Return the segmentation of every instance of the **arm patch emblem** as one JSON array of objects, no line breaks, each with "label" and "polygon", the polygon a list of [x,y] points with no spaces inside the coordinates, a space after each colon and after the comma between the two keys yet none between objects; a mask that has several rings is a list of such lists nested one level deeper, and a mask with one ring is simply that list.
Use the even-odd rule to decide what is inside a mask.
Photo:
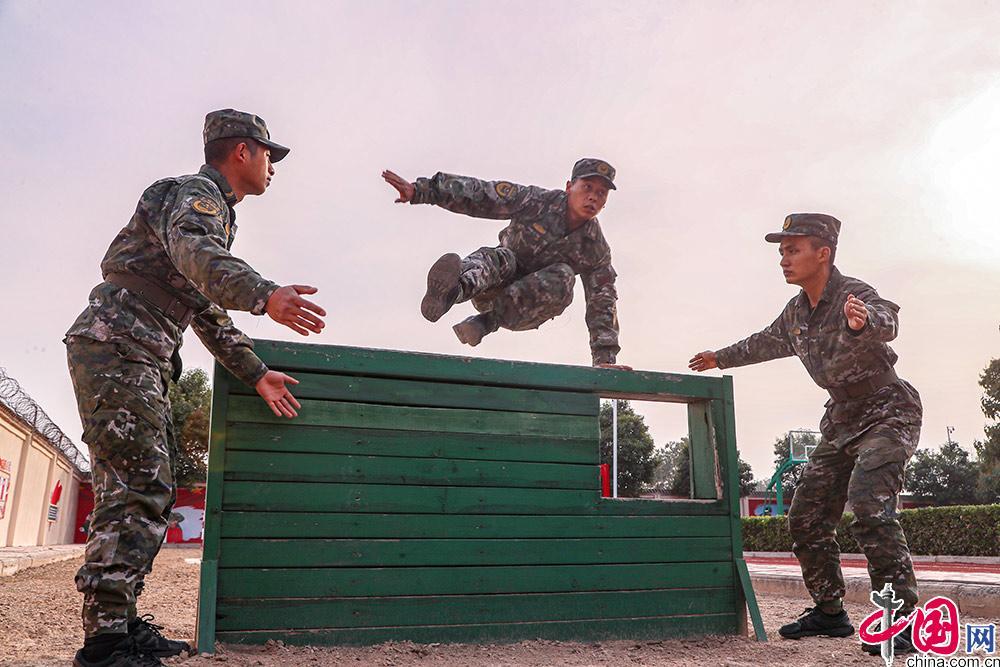
[{"label": "arm patch emblem", "polygon": [[214,216],[218,215],[221,211],[220,207],[214,202],[207,198],[202,197],[194,200],[191,205],[195,211],[202,214]]}]

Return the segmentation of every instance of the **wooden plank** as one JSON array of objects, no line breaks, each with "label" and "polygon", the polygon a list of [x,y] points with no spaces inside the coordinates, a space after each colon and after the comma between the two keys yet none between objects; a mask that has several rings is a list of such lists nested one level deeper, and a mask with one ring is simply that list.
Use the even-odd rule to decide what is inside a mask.
[{"label": "wooden plank", "polygon": [[709,422],[709,412],[710,404],[706,402],[688,404],[689,439],[690,445],[690,469],[691,497],[698,499],[714,499],[719,497],[716,485],[716,448]]},{"label": "wooden plank", "polygon": [[[382,405],[310,400],[302,400],[296,424],[304,426],[315,425],[353,428],[398,429],[409,431],[424,431],[458,433],[480,433],[502,435],[525,435],[572,438],[597,438],[599,434],[597,417],[443,408],[414,408]],[[229,419],[234,422],[276,424],[287,423],[287,418],[275,416],[259,397],[235,396],[230,398]]]},{"label": "wooden plank", "polygon": [[425,379],[486,385],[589,392],[612,397],[687,403],[694,399],[721,398],[721,379],[714,377],[639,371],[624,371],[576,366],[520,362],[373,349],[255,340],[255,349],[269,367],[290,372],[309,371],[411,379]]},{"label": "wooden plank", "polygon": [[[766,630],[763,624],[761,613],[757,603],[750,575],[745,561],[742,557],[736,559],[735,564],[739,579],[740,584],[739,589],[740,594],[739,597],[746,605],[749,611],[755,635],[755,639],[759,642],[767,642],[767,637]],[[745,624],[744,620],[741,625]]]},{"label": "wooden plank", "polygon": [[226,481],[286,481],[442,486],[482,486],[555,489],[600,489],[599,468],[593,465],[481,461],[454,459],[432,459],[293,453],[232,451],[226,457]]},{"label": "wooden plank", "polygon": [[[296,398],[399,405],[414,407],[447,407],[505,411],[598,416],[599,400],[595,394],[536,390],[463,384],[445,382],[390,379],[310,372],[299,372],[294,375],[299,382],[294,389]],[[232,389],[233,394],[256,396],[254,389],[237,382]]]},{"label": "wooden plank", "polygon": [[[738,451],[736,441],[735,412],[733,380],[731,376],[723,376],[723,400],[714,403],[713,420],[723,442],[720,451],[724,458],[727,474],[726,484],[732,530],[737,532],[731,535],[733,556],[741,585],[737,590],[739,607],[747,606],[757,641],[766,642],[767,638],[762,619],[746,564],[743,558],[742,525],[739,502],[739,492]],[[746,635],[746,615],[739,614],[739,632]]]},{"label": "wooden plank", "polygon": [[216,625],[220,631],[275,629],[303,629],[328,627],[351,628],[422,625],[455,625],[469,622],[486,623],[536,622],[601,618],[633,618],[731,613],[735,602],[733,589],[704,588],[634,591],[625,592],[617,591],[568,593],[350,598],[219,600]]},{"label": "wooden plank", "polygon": [[731,529],[729,518],[722,516],[662,516],[612,517],[569,515],[547,515],[526,517],[522,515],[466,515],[252,512],[226,511],[222,517],[222,537],[275,538],[475,538],[481,539],[558,537],[573,538],[657,537],[728,537]]},{"label": "wooden plank", "polygon": [[491,460],[599,464],[599,447],[593,438],[568,439],[564,438],[481,434],[434,433],[430,432],[302,426],[290,422],[282,425],[230,424],[227,442],[227,450],[321,452],[321,453]]},{"label": "wooden plank", "polygon": [[510,642],[534,639],[561,641],[648,640],[684,637],[697,637],[714,634],[734,634],[736,630],[736,615],[731,613],[708,615],[610,619],[589,619],[582,621],[564,621],[532,623],[441,625],[351,629],[324,629],[299,631],[279,630],[267,630],[244,632],[219,632],[218,637],[221,642],[245,644],[263,644],[270,640],[280,640],[293,645],[371,645],[389,641],[410,641],[423,643],[486,642]]},{"label": "wooden plank", "polygon": [[221,569],[219,575],[219,597],[226,598],[368,597],[429,595],[634,590],[674,588],[732,588],[734,584],[733,568],[727,561],[696,563],[531,566],[355,568],[313,568]]},{"label": "wooden plank", "polygon": [[223,474],[226,451],[226,429],[230,386],[236,381],[217,361],[214,367],[213,388],[210,419],[210,437],[205,510],[205,524],[203,538],[203,551],[200,577],[197,634],[197,644],[200,651],[214,652],[217,591],[217,566],[220,555],[220,529],[224,480]]},{"label": "wooden plank", "polygon": [[308,484],[281,482],[265,483],[232,481],[226,483],[223,505],[226,510],[318,512],[356,512],[395,513],[399,512],[460,514],[479,513],[506,514],[569,514],[586,512],[594,506],[599,496],[599,490],[531,489],[516,489],[489,487],[416,487],[389,485],[312,483]]},{"label": "wooden plank", "polygon": [[605,540],[544,538],[532,539],[264,539],[229,538],[223,540],[224,557],[219,567],[351,567],[515,565],[732,561],[730,537],[700,537],[696,538],[614,538]]},{"label": "wooden plank", "polygon": [[634,499],[616,500],[599,498],[599,491],[552,489],[523,489],[514,493],[509,489],[494,487],[407,487],[367,484],[302,484],[279,482],[265,484],[233,481],[225,484],[224,510],[310,512],[429,513],[446,514],[593,514],[605,516],[663,516],[728,515],[727,507],[721,500],[705,502]]},{"label": "wooden plank", "polygon": [[728,515],[728,506],[721,500],[665,500],[622,498],[615,499],[607,498],[600,498],[594,510],[596,514],[608,516],[659,516],[682,515],[689,516],[712,515]]}]

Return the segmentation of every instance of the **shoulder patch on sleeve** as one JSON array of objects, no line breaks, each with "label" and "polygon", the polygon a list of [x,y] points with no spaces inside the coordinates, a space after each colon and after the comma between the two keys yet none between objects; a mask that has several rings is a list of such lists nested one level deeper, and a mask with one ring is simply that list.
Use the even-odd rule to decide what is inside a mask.
[{"label": "shoulder patch on sleeve", "polygon": [[194,200],[191,205],[196,212],[207,215],[215,216],[221,213],[221,208],[212,200],[205,197],[199,197]]},{"label": "shoulder patch on sleeve", "polygon": [[512,193],[514,189],[513,183],[501,181],[496,183],[495,188],[496,193],[502,198],[507,198]]}]

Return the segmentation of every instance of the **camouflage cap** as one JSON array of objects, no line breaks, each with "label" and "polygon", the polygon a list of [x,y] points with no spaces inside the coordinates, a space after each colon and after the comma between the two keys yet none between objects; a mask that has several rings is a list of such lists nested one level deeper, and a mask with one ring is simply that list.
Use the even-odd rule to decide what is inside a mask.
[{"label": "camouflage cap", "polygon": [[205,144],[218,139],[229,138],[251,138],[270,148],[271,154],[270,159],[272,163],[278,162],[288,154],[290,149],[270,140],[269,132],[263,119],[255,115],[231,109],[221,109],[206,114],[203,136]]},{"label": "camouflage cap", "polygon": [[611,165],[602,160],[594,158],[582,158],[575,163],[572,172],[571,180],[592,176],[597,176],[603,178],[607,183],[610,189],[615,190],[617,189],[614,183],[616,171]]},{"label": "camouflage cap", "polygon": [[826,214],[812,213],[796,213],[786,216],[781,232],[768,233],[765,237],[766,241],[772,243],[780,243],[782,239],[789,237],[814,236],[829,241],[836,247],[842,222],[834,217]]}]

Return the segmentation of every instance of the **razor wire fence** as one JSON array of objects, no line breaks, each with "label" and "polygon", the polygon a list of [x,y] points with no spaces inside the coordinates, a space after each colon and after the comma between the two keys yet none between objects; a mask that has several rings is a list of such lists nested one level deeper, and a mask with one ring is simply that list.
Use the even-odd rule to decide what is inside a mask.
[{"label": "razor wire fence", "polygon": [[15,379],[9,376],[4,368],[0,367],[0,403],[22,420],[40,436],[65,455],[78,471],[85,474],[90,472],[89,461],[79,449],[51,419],[44,410],[20,385]]}]

